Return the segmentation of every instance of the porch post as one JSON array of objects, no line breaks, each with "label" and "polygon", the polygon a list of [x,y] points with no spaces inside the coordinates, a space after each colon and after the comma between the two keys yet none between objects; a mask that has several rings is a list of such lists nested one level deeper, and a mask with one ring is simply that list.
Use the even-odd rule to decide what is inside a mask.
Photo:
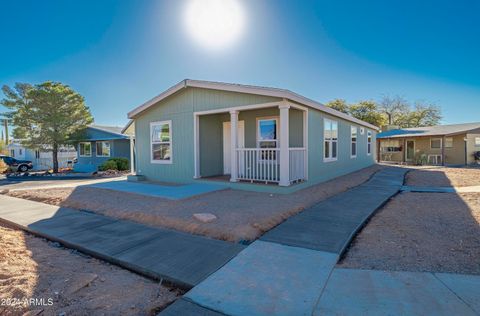
[{"label": "porch post", "polygon": [[236,151],[238,142],[238,135],[237,137],[238,129],[238,111],[234,110],[230,111],[231,133],[231,175],[230,182],[236,182],[238,181],[237,176],[237,155]]},{"label": "porch post", "polygon": [[133,135],[130,135],[130,158],[131,174],[134,175],[135,173],[135,169],[134,146],[135,146],[134,139]]},{"label": "porch post", "polygon": [[200,122],[199,115],[198,115],[194,113],[194,179],[198,179],[201,177],[200,174],[200,158],[199,149],[199,126]]},{"label": "porch post", "polygon": [[441,152],[442,166],[445,166],[445,144],[446,138],[447,137],[443,136],[441,142],[442,146],[441,147]]},{"label": "porch post", "polygon": [[290,105],[286,104],[279,105],[280,115],[280,133],[279,137],[280,143],[280,179],[279,186],[290,186],[289,161],[289,111]]}]

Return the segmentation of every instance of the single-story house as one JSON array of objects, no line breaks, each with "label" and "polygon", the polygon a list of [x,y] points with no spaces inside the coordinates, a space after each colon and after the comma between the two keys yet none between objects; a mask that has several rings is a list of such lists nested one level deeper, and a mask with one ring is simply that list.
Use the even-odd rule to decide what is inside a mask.
[{"label": "single-story house", "polygon": [[[7,150],[9,155],[14,158],[20,160],[27,160],[32,161],[33,166],[33,170],[37,171],[42,170],[47,170],[53,168],[53,154],[51,150],[39,149],[34,149],[28,148],[23,145],[21,140],[14,139],[7,146]],[[62,168],[71,167],[73,164],[73,160],[76,158],[77,154],[73,146],[61,146],[57,155],[58,159],[59,167]]]},{"label": "single-story house", "polygon": [[379,154],[379,161],[411,164],[450,165],[463,165],[475,163],[474,153],[480,151],[480,123],[467,123],[465,124],[442,125],[426,127],[395,129],[388,130],[378,134],[377,137]]},{"label": "single-story house", "polygon": [[128,116],[132,121],[135,131],[136,173],[147,180],[188,183],[196,179],[206,179],[234,183],[267,183],[285,186],[300,182],[303,187],[331,179],[371,165],[375,163],[377,127],[287,90],[254,86],[193,80],[183,80],[130,112]]},{"label": "single-story house", "polygon": [[122,133],[123,127],[95,125],[89,125],[84,132],[85,137],[76,143],[77,151],[77,161],[74,166],[74,170],[78,172],[92,172],[97,171],[99,166],[107,160],[111,158],[118,158],[122,157],[131,160],[131,142],[133,142],[133,136],[125,133]]}]

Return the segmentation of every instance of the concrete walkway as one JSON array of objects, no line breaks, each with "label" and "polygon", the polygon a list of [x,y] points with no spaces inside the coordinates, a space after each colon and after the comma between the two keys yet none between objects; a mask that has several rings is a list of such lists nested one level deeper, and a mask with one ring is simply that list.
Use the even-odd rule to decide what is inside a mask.
[{"label": "concrete walkway", "polygon": [[[451,315],[453,311],[465,315],[474,314],[473,307],[475,300],[468,290],[480,289],[480,279],[468,279],[466,289],[454,277],[452,282],[461,290],[453,291],[432,274],[417,274],[371,271],[335,269],[336,263],[356,233],[371,215],[401,189],[407,168],[387,168],[377,173],[366,183],[322,202],[287,220],[261,237],[219,270],[195,287],[182,298],[163,311],[161,315],[304,315],[345,314],[349,315],[368,314],[423,314]],[[465,294],[461,299],[460,292]]]},{"label": "concrete walkway", "polygon": [[454,187],[446,187],[424,186],[402,186],[401,191],[408,192],[431,193],[480,193],[480,186],[476,186]]},{"label": "concrete walkway", "polygon": [[179,287],[189,289],[198,284],[208,276],[214,272],[242,250],[244,246],[218,240],[183,233],[171,230],[156,228],[128,221],[115,219],[96,214],[58,207],[41,203],[0,195],[0,219],[35,234],[61,243],[68,247],[73,248],[156,279],[162,279],[170,282]]}]

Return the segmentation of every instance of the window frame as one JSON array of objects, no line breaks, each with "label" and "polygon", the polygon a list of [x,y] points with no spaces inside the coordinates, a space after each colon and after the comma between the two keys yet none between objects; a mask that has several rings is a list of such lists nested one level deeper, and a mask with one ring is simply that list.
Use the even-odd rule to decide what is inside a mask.
[{"label": "window frame", "polygon": [[474,141],[473,144],[474,142],[474,147],[480,147],[480,137],[476,136],[478,137],[474,137]]},{"label": "window frame", "polygon": [[[279,148],[280,137],[279,132],[280,131],[279,126],[279,116],[269,116],[265,117],[256,117],[256,148],[259,149],[270,150],[268,149],[274,150]],[[271,121],[275,121],[275,131],[276,139],[268,140],[260,140],[261,133],[260,124],[262,121]],[[263,157],[267,153],[260,151],[257,151],[258,157],[257,156],[258,162],[272,161],[276,162],[278,158],[276,151],[274,151],[272,157]],[[263,142],[275,142],[275,147],[262,147],[259,145]]]},{"label": "window frame", "polygon": [[[433,137],[431,138],[430,139],[430,149],[442,149],[443,143],[443,139],[439,137]],[[432,141],[434,141],[435,140],[440,140],[440,147],[432,147]]]},{"label": "window frame", "polygon": [[372,148],[373,132],[371,130],[367,130],[367,144],[366,148],[367,150],[367,154],[369,157],[372,153]]},{"label": "window frame", "polygon": [[[351,137],[350,152],[352,160],[353,158],[357,158],[358,148],[358,127],[352,125],[350,129],[351,133],[350,135]],[[353,154],[353,146],[355,143],[355,154]],[[355,142],[353,139],[354,131],[355,129]],[[338,152],[337,155],[338,157]],[[337,145],[338,147],[338,144]]]},{"label": "window frame", "polygon": [[[149,136],[150,140],[150,162],[153,164],[172,164],[173,162],[173,142],[172,121],[170,120],[163,120],[165,121],[160,121],[150,122]],[[163,125],[166,124],[169,126],[169,140],[168,142],[158,141],[153,142],[152,132],[152,128],[159,125]],[[153,159],[153,145],[155,144],[168,144],[170,147],[170,159],[166,160],[157,160]]]},{"label": "window frame", "polygon": [[[452,137],[445,137],[445,148],[453,148],[454,138]],[[446,140],[451,139],[451,146],[447,146],[448,142],[448,141]]]},{"label": "window frame", "polygon": [[[338,159],[338,144],[339,128],[338,121],[326,118],[324,118],[323,139],[323,161],[326,162],[330,162],[337,161]],[[336,129],[337,135],[336,140],[333,140],[333,138],[328,139],[327,141],[326,133],[327,129],[326,128],[328,124],[330,126],[330,130],[332,133],[333,129],[333,123],[337,124],[336,125]],[[329,153],[329,157],[325,157],[326,151],[326,143],[328,140]],[[333,156],[333,145],[334,141],[336,144],[336,154],[334,158]]]},{"label": "window frame", "polygon": [[[91,142],[79,142],[79,146],[78,151],[79,157],[92,157],[92,147]],[[82,156],[81,151],[81,145],[84,144],[88,144],[90,147],[89,154],[87,155],[83,154]],[[85,153],[85,150],[84,151]]]},{"label": "window frame", "polygon": [[[95,142],[96,150],[96,157],[111,157],[111,143],[108,141],[97,141]],[[105,144],[106,142],[108,145],[108,155],[99,155],[98,149],[98,145],[101,144]],[[102,146],[102,153],[103,151],[103,145]]]}]

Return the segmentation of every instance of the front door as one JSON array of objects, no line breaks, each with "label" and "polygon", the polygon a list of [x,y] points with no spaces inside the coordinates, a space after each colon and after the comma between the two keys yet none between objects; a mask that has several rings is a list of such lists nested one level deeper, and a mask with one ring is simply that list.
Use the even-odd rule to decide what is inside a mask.
[{"label": "front door", "polygon": [[415,150],[415,142],[412,140],[407,140],[406,143],[406,161],[409,162],[413,161],[414,160]]},{"label": "front door", "polygon": [[[223,122],[223,158],[224,174],[230,174],[231,172],[231,122]],[[238,148],[244,148],[244,121],[238,121]]]}]

